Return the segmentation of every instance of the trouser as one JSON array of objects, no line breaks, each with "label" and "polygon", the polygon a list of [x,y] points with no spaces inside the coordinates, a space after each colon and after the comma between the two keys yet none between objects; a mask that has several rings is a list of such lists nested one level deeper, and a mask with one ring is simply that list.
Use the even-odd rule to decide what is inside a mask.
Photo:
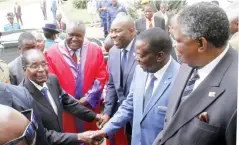
[{"label": "trouser", "polygon": [[46,9],[45,7],[40,8],[42,9],[42,13],[43,13],[44,20],[47,20],[47,16]]},{"label": "trouser", "polygon": [[107,25],[107,18],[105,17],[101,17],[102,25],[103,23],[104,33],[104,37],[106,38],[108,34]]},{"label": "trouser", "polygon": [[17,15],[16,17],[18,24],[20,22],[22,26],[23,24],[23,23],[21,15]]},{"label": "trouser", "polygon": [[53,22],[56,23],[56,10],[52,10],[53,18]]}]

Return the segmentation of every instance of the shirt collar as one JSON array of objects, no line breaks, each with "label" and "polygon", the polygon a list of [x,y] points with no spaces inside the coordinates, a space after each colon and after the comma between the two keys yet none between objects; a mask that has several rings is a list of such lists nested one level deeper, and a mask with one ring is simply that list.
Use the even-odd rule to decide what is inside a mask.
[{"label": "shirt collar", "polygon": [[199,69],[198,70],[199,75],[204,74],[209,74],[216,66],[225,55],[227,52],[229,48],[229,44],[228,43],[225,49],[222,53],[209,63],[205,66]]},{"label": "shirt collar", "polygon": [[34,81],[30,80],[36,88],[40,91],[44,88],[47,88],[48,89],[47,85],[45,84],[47,83],[43,83],[43,86],[41,86],[35,83]]},{"label": "shirt collar", "polygon": [[160,80],[166,71],[168,67],[172,60],[170,55],[169,61],[165,64],[167,65],[164,65],[161,69],[154,73],[154,76],[158,79],[156,80]]}]

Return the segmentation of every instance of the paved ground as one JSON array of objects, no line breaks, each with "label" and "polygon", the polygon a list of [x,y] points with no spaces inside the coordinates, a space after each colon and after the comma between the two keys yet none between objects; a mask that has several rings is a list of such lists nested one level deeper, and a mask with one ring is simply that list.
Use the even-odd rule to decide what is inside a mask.
[{"label": "paved ground", "polygon": [[[47,21],[44,21],[43,18],[42,12],[41,12],[39,0],[22,0],[18,2],[20,2],[22,9],[23,29],[24,28],[41,28]],[[7,22],[6,15],[7,12],[13,12],[13,4],[12,0],[9,0],[5,2],[0,2],[0,6],[1,5],[2,5],[1,3],[5,3],[6,7],[0,9],[0,31],[4,30],[3,29],[4,24],[8,23]],[[51,21],[53,20],[51,11],[50,10],[50,5],[49,3],[47,9],[48,17],[48,21]],[[6,4],[7,3],[9,4]]]}]

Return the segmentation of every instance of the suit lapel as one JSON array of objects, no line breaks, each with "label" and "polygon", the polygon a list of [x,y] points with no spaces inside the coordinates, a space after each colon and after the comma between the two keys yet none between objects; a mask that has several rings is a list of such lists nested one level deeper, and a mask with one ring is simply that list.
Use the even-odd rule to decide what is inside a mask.
[{"label": "suit lapel", "polygon": [[[164,133],[164,137],[162,141],[162,144],[184,125],[196,116],[197,116],[210,105],[221,96],[225,90],[225,88],[221,87],[220,88],[220,83],[224,75],[231,64],[232,62],[232,56],[229,54],[231,53],[230,48],[227,53],[224,57],[203,82],[198,86],[196,90],[193,91],[190,95],[179,107],[172,119],[170,123],[167,127]],[[213,97],[209,97],[209,92],[212,92],[216,95]],[[181,101],[179,100],[176,102],[178,103]]]},{"label": "suit lapel", "polygon": [[52,84],[49,78],[46,83],[48,88],[51,95],[54,100],[55,103],[57,107],[57,111],[59,115],[59,110],[60,106],[59,101],[59,96],[57,94],[57,90],[56,89]]},{"label": "suit lapel", "polygon": [[120,49],[116,49],[116,51],[115,56],[116,54],[115,59],[115,63],[117,64],[112,64],[116,66],[116,70],[114,71],[116,71],[117,81],[120,82],[121,82],[121,76],[122,78],[121,73],[121,54]]},{"label": "suit lapel", "polygon": [[159,83],[159,84],[156,89],[153,95],[149,101],[149,102],[146,107],[144,113],[142,120],[143,122],[143,120],[147,114],[153,107],[162,96],[171,83],[171,82],[173,75],[173,70],[174,64],[173,59],[170,64],[164,74],[164,75]]},{"label": "suit lapel", "polygon": [[[136,62],[135,58],[134,54],[135,56],[134,43],[135,45],[135,41],[134,39],[128,56],[128,60],[127,67],[124,74],[124,78],[125,78],[123,82],[123,84],[125,84],[126,83],[131,70],[132,70],[133,66]],[[122,85],[125,87],[127,85]]]},{"label": "suit lapel", "polygon": [[29,79],[25,77],[23,81],[23,86],[27,88],[27,89],[35,100],[39,103],[47,108],[52,112],[55,114],[55,112],[50,103],[43,95],[32,83]]},{"label": "suit lapel", "polygon": [[138,79],[141,81],[135,81],[138,83],[136,84],[140,86],[138,87],[134,87],[138,89],[134,90],[138,92],[136,93],[139,95],[135,95],[138,97],[134,97],[136,101],[137,100],[139,100],[134,102],[139,102],[139,104],[136,104],[138,106],[139,105],[139,110],[137,110],[139,114],[143,114],[143,109],[144,93],[146,85],[147,77],[148,77],[148,73],[142,71],[142,73],[137,77],[141,77],[136,79]]},{"label": "suit lapel", "polygon": [[142,19],[142,30],[146,30],[147,29],[146,24],[146,19],[144,19],[146,18]]}]

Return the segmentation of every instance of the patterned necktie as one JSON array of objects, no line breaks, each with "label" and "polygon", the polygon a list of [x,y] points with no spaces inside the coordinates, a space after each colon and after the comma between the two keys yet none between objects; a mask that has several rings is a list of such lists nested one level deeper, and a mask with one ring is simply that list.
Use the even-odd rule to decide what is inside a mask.
[{"label": "patterned necktie", "polygon": [[128,50],[124,49],[123,50],[121,53],[122,56],[121,65],[122,72],[124,73],[127,63],[127,51]]},{"label": "patterned necktie", "polygon": [[75,51],[74,50],[72,57],[73,61],[77,64],[77,56]]},{"label": "patterned necktie", "polygon": [[186,87],[185,87],[181,98],[181,102],[185,101],[188,97],[192,91],[193,91],[196,80],[198,80],[200,78],[198,74],[198,70],[196,69],[194,69],[190,79],[188,81]]},{"label": "patterned necktie", "polygon": [[46,100],[47,98],[47,100],[50,104],[49,98],[47,92],[48,90],[46,87],[42,88],[41,93],[42,91],[42,93],[45,98]]},{"label": "patterned necktie", "polygon": [[154,74],[150,74],[149,78],[150,76],[150,81],[145,92],[144,97],[144,101],[143,105],[145,105],[143,107],[145,111],[145,108],[148,103],[148,102],[152,96],[153,95],[154,83],[157,79]]}]

